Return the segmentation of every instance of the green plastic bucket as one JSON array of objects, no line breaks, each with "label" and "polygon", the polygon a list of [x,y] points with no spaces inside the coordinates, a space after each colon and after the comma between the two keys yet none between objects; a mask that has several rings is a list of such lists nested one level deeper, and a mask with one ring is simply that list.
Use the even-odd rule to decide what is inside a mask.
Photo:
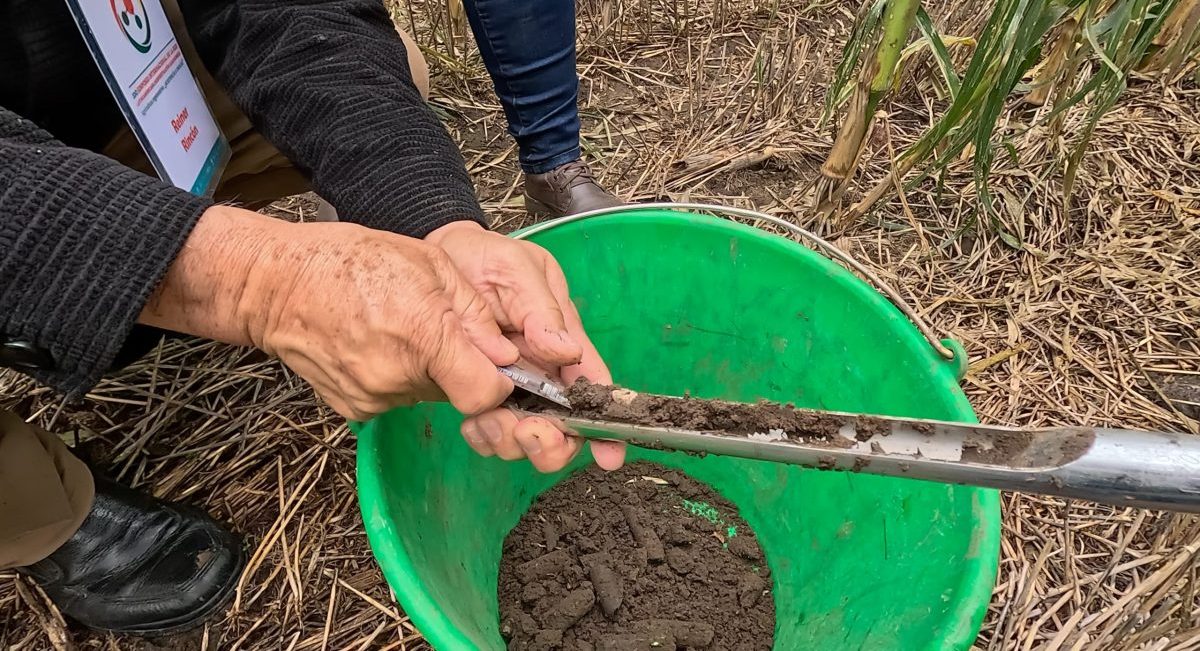
[{"label": "green plastic bucket", "polygon": [[[967,421],[976,419],[957,383],[961,362],[945,359],[894,305],[843,267],[790,240],[718,218],[661,209],[636,209],[541,227],[530,239],[551,251],[561,263],[586,326],[618,383],[643,391],[748,400],[762,397],[815,408]],[[998,495],[995,491],[841,472],[825,472],[749,460],[630,449],[629,457],[674,466],[711,485],[734,503],[759,537],[772,571],[777,612],[776,649],[967,649],[975,637],[989,601],[997,569],[1000,531]],[[476,457],[457,432],[461,418],[446,405],[422,405],[392,411],[355,428],[359,438],[358,475],[361,506],[371,547],[401,605],[435,649],[504,649],[498,628],[497,573],[503,539],[538,494],[569,474],[540,475],[527,463]]]}]

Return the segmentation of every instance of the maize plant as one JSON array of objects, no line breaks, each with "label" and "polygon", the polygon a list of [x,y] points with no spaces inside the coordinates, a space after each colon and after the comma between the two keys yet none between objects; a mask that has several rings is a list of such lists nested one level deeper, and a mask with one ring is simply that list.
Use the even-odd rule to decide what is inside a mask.
[{"label": "maize plant", "polygon": [[[1115,104],[1133,74],[1176,76],[1193,64],[1200,45],[1200,0],[993,0],[990,13],[973,39],[956,39],[951,46],[972,48],[960,76],[944,40],[917,0],[868,0],[859,14],[827,96],[825,119],[840,113],[840,125],[816,186],[816,207],[827,213],[835,211],[859,164],[881,102],[895,89],[907,53],[918,47],[928,50],[940,72],[949,103],[922,136],[895,157],[893,174],[868,190],[861,200],[842,214],[849,219],[861,216],[895,187],[893,176],[909,188],[965,154],[973,158],[973,176],[981,212],[997,226],[987,182],[993,159],[993,135],[1015,91],[1024,91],[1027,104],[1047,107],[1039,117],[1054,128],[1061,127],[1063,114],[1076,107],[1086,112],[1082,128],[1070,138],[1063,157],[1064,198],[1069,197],[1075,174],[1092,133],[1101,116]],[[999,232],[1007,244],[1020,246],[1010,234]],[[919,32],[920,38],[909,44],[912,33]]]}]

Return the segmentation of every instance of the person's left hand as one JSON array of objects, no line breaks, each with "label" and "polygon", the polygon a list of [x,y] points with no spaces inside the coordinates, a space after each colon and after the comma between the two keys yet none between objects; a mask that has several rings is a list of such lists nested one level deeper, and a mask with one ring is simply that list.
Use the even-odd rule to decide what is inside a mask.
[{"label": "person's left hand", "polygon": [[[507,332],[527,359],[559,377],[567,386],[582,376],[593,382],[607,384],[613,382],[608,369],[585,332],[579,315],[569,296],[566,279],[558,263],[546,250],[529,242],[515,240],[487,230],[473,221],[453,222],[430,233],[425,240],[444,250],[458,269],[490,307],[502,329]],[[562,468],[582,449],[581,439],[566,435],[546,418],[532,417],[520,419],[509,409],[497,409],[465,420],[461,434],[478,454],[512,460],[527,457],[540,472],[552,472]],[[597,465],[609,471],[620,467],[624,460],[624,444],[593,440],[590,447]]]}]

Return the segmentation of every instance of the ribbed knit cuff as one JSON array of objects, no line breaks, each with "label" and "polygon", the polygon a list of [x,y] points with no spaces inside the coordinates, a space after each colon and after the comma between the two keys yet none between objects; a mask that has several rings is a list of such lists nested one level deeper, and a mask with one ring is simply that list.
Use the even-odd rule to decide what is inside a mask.
[{"label": "ribbed knit cuff", "polygon": [[57,368],[30,374],[74,398],[92,388],[113,361],[149,297],[210,202],[194,196],[93,153],[52,143],[36,145],[0,140],[0,279],[0,334],[29,341],[51,353]]}]

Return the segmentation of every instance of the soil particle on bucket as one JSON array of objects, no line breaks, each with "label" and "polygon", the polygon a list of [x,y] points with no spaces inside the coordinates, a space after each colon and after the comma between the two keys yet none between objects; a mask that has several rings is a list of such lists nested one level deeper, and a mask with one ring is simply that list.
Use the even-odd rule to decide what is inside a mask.
[{"label": "soil particle on bucket", "polygon": [[[698,649],[721,651],[761,651],[772,649],[775,613],[769,571],[754,534],[738,516],[732,505],[706,486],[677,471],[643,461],[609,474],[594,467],[566,480],[541,496],[505,540],[498,581],[502,633],[512,650],[619,651]],[[554,528],[554,549],[548,549],[546,530]]]}]

